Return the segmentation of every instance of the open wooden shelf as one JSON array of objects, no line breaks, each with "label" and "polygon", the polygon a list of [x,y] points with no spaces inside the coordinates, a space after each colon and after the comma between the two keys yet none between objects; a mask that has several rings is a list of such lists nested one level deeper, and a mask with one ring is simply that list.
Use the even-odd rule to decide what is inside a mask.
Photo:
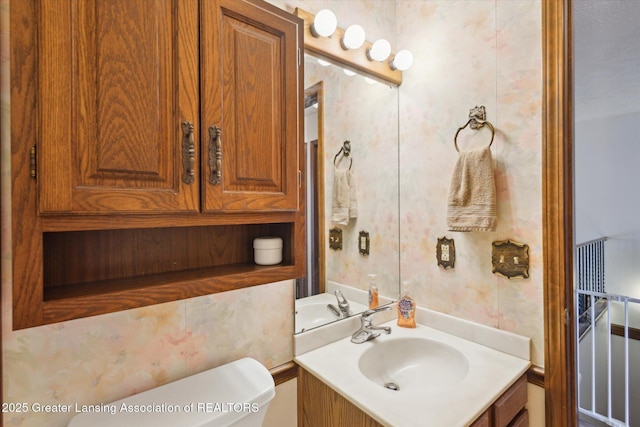
[{"label": "open wooden shelf", "polygon": [[244,263],[189,270],[154,274],[146,276],[77,284],[66,286],[49,287],[44,290],[43,323],[50,323],[79,318],[189,298],[289,279],[295,275],[294,265],[258,266],[252,263]]},{"label": "open wooden shelf", "polygon": [[[14,311],[14,329],[19,329],[135,308],[296,278],[302,275],[304,251],[303,229],[301,221],[290,222],[208,225],[195,225],[190,219],[182,222],[183,226],[175,226],[170,220],[163,226],[144,228],[104,228],[110,226],[129,224],[130,218],[123,217],[120,224],[92,219],[83,222],[85,229],[74,231],[49,231],[36,233],[34,250],[28,252],[37,269],[29,269],[30,261],[21,268],[25,273],[34,272],[29,280],[21,280],[14,296],[20,302]],[[283,262],[273,266],[261,266],[254,263],[253,238],[274,235],[283,239]],[[49,220],[48,229],[60,229],[54,225],[65,223]]]},{"label": "open wooden shelf", "polygon": [[43,233],[43,261],[45,289],[54,287],[131,278],[141,278],[151,275],[195,270],[206,268],[253,262],[253,239],[257,237],[272,236],[282,237],[284,243],[283,263],[292,262],[292,224],[258,224],[122,229]]}]

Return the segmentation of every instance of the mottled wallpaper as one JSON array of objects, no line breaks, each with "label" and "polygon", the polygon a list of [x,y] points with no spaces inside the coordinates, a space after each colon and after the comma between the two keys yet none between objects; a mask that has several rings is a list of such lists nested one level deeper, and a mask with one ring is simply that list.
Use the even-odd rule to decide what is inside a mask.
[{"label": "mottled wallpaper", "polygon": [[[419,1],[399,0],[397,4],[398,45],[411,50],[415,57],[413,67],[404,73],[404,81],[400,89],[400,142],[401,270],[402,280],[411,280],[418,305],[532,338],[532,362],[543,366],[544,354],[542,235],[542,99],[541,4],[539,0],[453,1]],[[497,228],[495,232],[448,232],[446,221],[449,186],[457,155],[453,139],[457,129],[467,123],[469,110],[478,105],[486,106],[487,118],[495,128],[495,138],[491,146],[497,193]],[[508,278],[492,273],[491,254],[492,242],[508,239],[527,244],[530,258],[529,278]],[[436,265],[436,239],[446,237],[454,240],[456,252],[455,269],[445,269]],[[460,132],[458,143],[461,150],[479,149],[490,143],[490,132],[486,129],[475,131],[467,129]]]},{"label": "mottled wallpaper", "polygon": [[4,426],[44,427],[65,427],[74,413],[36,412],[39,405],[74,405],[106,403],[247,356],[253,357],[269,368],[293,360],[293,284],[291,280],[223,293],[12,332],[11,297],[10,183],[9,14],[9,0],[0,0],[0,91],[1,95],[2,249],[2,286],[3,394],[4,402],[26,404],[27,411],[3,412]]},{"label": "mottled wallpaper", "polygon": [[[396,96],[399,151],[381,154],[380,163],[400,161],[399,177],[389,177],[387,182],[399,181],[399,213],[373,202],[384,191],[364,191],[366,181],[379,179],[380,170],[356,170],[364,192],[360,196],[362,215],[352,227],[355,233],[365,227],[380,235],[392,232],[385,228],[394,221],[400,224],[400,280],[409,280],[418,305],[533,338],[532,363],[542,366],[544,349],[542,253],[542,101],[541,0],[410,0],[292,1],[271,1],[288,11],[297,5],[315,14],[325,5],[333,6],[342,27],[363,17],[365,29],[372,28],[368,40],[385,36],[392,40],[392,50],[410,49],[416,58]],[[292,360],[293,285],[290,281],[14,332],[11,328],[11,300],[9,190],[9,118],[8,0],[0,0],[0,87],[2,114],[2,260],[4,399],[8,402],[63,403],[67,402],[92,403],[111,401],[249,354],[270,367]],[[495,232],[451,233],[446,229],[446,209],[451,173],[458,156],[452,142],[455,131],[467,121],[469,109],[483,104],[496,133],[492,147],[497,191],[498,226]],[[528,244],[530,261],[529,278],[507,278],[491,272],[491,242],[509,239]],[[3,414],[6,426],[64,426],[70,414]],[[446,270],[436,264],[436,239],[445,236],[456,241],[456,268]],[[381,277],[395,267],[385,259],[368,258],[370,263],[356,267],[354,276],[343,280],[358,282],[376,266]],[[488,132],[464,129],[458,142],[462,150],[476,148],[488,144]],[[353,138],[367,141],[367,156],[372,156],[385,142],[384,130],[371,123],[372,134]],[[324,160],[330,163],[345,134],[325,131],[331,148]],[[363,263],[358,256],[330,261],[330,265]],[[332,114],[346,114],[356,122],[359,116],[345,104]],[[365,162],[361,143],[356,145],[356,167]],[[382,102],[392,103],[388,87],[379,90]],[[396,31],[387,37],[388,28]]]}]

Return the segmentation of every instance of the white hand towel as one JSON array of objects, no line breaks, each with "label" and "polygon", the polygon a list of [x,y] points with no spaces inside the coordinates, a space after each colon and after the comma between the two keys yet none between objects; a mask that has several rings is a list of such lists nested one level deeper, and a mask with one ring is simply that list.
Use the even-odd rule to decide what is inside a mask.
[{"label": "white hand towel", "polygon": [[496,194],[493,165],[490,146],[478,150],[460,151],[451,180],[448,202],[447,222],[449,231],[495,231],[497,221]]},{"label": "white hand towel", "polygon": [[350,169],[341,170],[336,168],[334,171],[334,176],[332,200],[332,221],[342,225],[348,225],[350,218],[357,218],[357,205],[356,194],[355,179]]},{"label": "white hand towel", "polygon": [[350,191],[349,196],[350,194],[349,204],[349,218],[357,218],[357,212],[358,214],[357,205],[356,189],[355,176],[353,172],[350,168],[348,174],[349,189]]}]

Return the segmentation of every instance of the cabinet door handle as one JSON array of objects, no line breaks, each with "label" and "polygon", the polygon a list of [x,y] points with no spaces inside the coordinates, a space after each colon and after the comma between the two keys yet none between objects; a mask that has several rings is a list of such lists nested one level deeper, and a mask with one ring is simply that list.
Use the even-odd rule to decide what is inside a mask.
[{"label": "cabinet door handle", "polygon": [[221,142],[221,129],[217,126],[211,126],[209,129],[210,136],[208,156],[209,165],[210,171],[209,182],[214,185],[219,185],[221,182],[222,174],[221,161],[222,163]]},{"label": "cabinet door handle", "polygon": [[194,124],[185,120],[181,125],[183,133],[182,144],[182,162],[184,171],[182,177],[182,181],[186,184],[192,184],[195,180],[195,148],[193,130],[194,132]]}]

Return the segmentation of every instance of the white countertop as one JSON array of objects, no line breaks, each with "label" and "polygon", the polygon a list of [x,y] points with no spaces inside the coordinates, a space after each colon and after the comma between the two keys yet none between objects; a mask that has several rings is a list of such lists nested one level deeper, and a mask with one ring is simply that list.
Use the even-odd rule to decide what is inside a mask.
[{"label": "white countertop", "polygon": [[[479,331],[490,329],[489,334],[497,335],[498,346],[494,345],[497,336],[492,337],[492,342],[487,346],[427,326],[419,325],[415,329],[399,328],[394,320],[383,324],[392,328],[392,333],[361,344],[353,344],[348,337],[295,357],[296,362],[342,395],[365,412],[382,424],[395,427],[410,426],[447,427],[468,426],[480,415],[529,368],[528,347],[524,358],[494,349],[500,345],[500,335],[504,335],[507,343],[518,343],[515,347],[529,346],[529,339],[477,324]],[[362,374],[358,366],[359,357],[368,348],[386,340],[416,336],[437,340],[456,348],[465,355],[469,363],[469,370],[466,376],[458,383],[430,388],[428,383],[419,393],[404,393],[387,389],[374,383]],[[478,335],[473,324],[462,320],[466,334]],[[418,317],[425,319],[434,314],[423,315]],[[454,320],[447,324],[458,323]]]}]

